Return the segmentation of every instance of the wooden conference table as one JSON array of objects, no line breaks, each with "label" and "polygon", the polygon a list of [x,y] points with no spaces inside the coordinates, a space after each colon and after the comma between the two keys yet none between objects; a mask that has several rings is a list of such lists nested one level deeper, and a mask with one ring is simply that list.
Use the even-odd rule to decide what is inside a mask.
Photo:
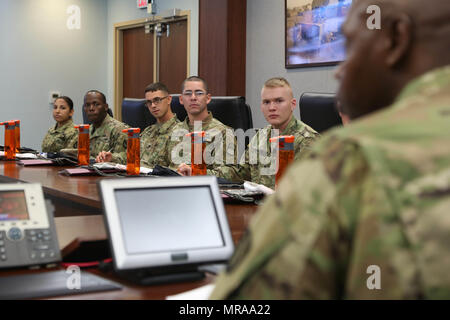
[{"label": "wooden conference table", "polygon": [[[61,249],[77,238],[90,240],[97,239],[106,239],[106,232],[103,219],[102,205],[99,196],[97,182],[101,179],[109,179],[109,177],[89,176],[66,176],[58,173],[66,167],[44,166],[32,166],[26,167],[18,165],[12,161],[0,161],[0,182],[26,182],[42,184],[45,197],[51,200],[55,208],[54,212],[59,244]],[[122,290],[62,297],[66,299],[163,299],[167,296],[185,291],[210,283],[214,279],[210,276],[201,281],[146,287],[135,285],[118,278],[113,274],[103,274],[97,270],[89,270],[91,272],[116,281],[125,286]],[[252,204],[230,203],[225,200],[225,208],[234,242],[237,243],[245,231],[252,216],[257,211],[257,206]],[[8,271],[7,274],[11,274],[35,272],[44,272],[42,271],[30,271]],[[7,275],[3,271],[1,275]]]}]

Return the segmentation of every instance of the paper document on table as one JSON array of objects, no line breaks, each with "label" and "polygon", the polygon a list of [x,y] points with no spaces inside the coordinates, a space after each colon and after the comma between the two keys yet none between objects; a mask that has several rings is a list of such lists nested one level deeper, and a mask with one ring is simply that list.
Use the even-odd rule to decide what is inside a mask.
[{"label": "paper document on table", "polygon": [[244,185],[244,189],[249,192],[260,192],[266,195],[270,195],[274,193],[274,190],[263,185],[254,183],[253,182],[245,181],[243,185]]},{"label": "paper document on table", "polygon": [[[115,163],[108,162],[105,162],[101,163],[96,163],[93,165],[99,169],[116,169],[124,171],[126,171],[126,165],[119,164]],[[140,173],[143,174],[147,174],[152,172],[153,170],[149,168],[144,167],[140,167]]]},{"label": "paper document on table", "polygon": [[[34,154],[30,153],[16,153],[15,156],[16,158],[21,159],[35,159],[39,158]],[[5,156],[5,152],[4,151],[0,151],[0,157],[4,157]]]},{"label": "paper document on table", "polygon": [[21,159],[38,159],[37,155],[30,153],[16,153],[16,158]]},{"label": "paper document on table", "polygon": [[188,291],[175,295],[168,296],[167,295],[166,300],[208,300],[215,286],[215,284],[209,284],[204,286]]}]

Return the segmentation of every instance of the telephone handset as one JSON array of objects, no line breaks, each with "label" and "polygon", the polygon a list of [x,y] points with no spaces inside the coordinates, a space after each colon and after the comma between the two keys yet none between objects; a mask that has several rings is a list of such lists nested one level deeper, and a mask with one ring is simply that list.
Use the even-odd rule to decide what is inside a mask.
[{"label": "telephone handset", "polygon": [[43,265],[50,264],[61,261],[61,256],[53,216],[53,211],[51,207],[47,205],[44,198],[41,184],[19,184],[0,184],[0,268],[8,268]]}]

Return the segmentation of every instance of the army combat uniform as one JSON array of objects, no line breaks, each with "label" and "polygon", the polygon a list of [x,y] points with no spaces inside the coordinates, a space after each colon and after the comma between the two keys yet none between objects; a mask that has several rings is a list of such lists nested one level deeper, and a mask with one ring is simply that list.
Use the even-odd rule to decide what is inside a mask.
[{"label": "army combat uniform", "polygon": [[[237,151],[237,145],[232,128],[225,125],[216,119],[212,117],[211,112],[208,112],[208,116],[201,124],[201,130],[206,132],[205,142],[206,145],[205,154],[210,155],[210,162],[212,163],[207,164],[207,169],[211,170],[225,164],[227,160],[231,163],[236,163]],[[172,136],[169,146],[170,168],[176,170],[181,163],[191,164],[191,141],[190,137],[185,137],[185,135],[196,130],[195,126],[189,123],[189,116],[184,121],[177,124],[172,131]],[[217,154],[215,150],[219,151]]]},{"label": "army combat uniform", "polygon": [[400,94],[393,106],[373,114],[342,129],[333,130],[317,143],[308,157],[292,166],[276,192],[254,218],[247,234],[241,241],[230,261],[229,269],[220,277],[211,298],[278,299],[419,299],[450,299],[450,65],[430,72],[411,82]]},{"label": "army combat uniform", "polygon": [[171,138],[172,129],[180,122],[175,115],[169,120],[161,125],[157,123],[146,128],[141,134],[140,138],[141,166],[153,168],[158,165],[169,167],[170,163],[170,159],[168,146]]},{"label": "army combat uniform", "polygon": [[[258,132],[251,140],[248,147],[239,164],[235,166],[220,167],[209,173],[226,179],[230,181],[241,183],[245,181],[250,181],[261,184],[273,189],[275,186],[276,162],[275,158],[271,159],[272,152],[269,140],[272,136],[274,128],[270,125],[258,131]],[[319,134],[313,129],[299,120],[292,116],[286,128],[277,135],[291,135],[295,136],[294,147],[295,160],[302,158],[310,148],[314,140],[318,138]]]},{"label": "army combat uniform", "polygon": [[53,127],[49,129],[42,143],[42,152],[60,152],[61,149],[69,148],[73,148],[73,143],[74,139],[76,139],[78,135],[77,131],[74,127],[73,121],[70,120],[62,126],[58,128],[57,124]]},{"label": "army combat uniform", "polygon": [[[126,164],[127,157],[126,153],[127,149],[127,134],[123,133],[121,130],[129,128],[126,124],[119,121],[111,117],[107,114],[100,127],[96,128],[91,123],[89,132],[90,138],[90,158],[95,159],[101,151],[107,151],[111,152],[113,157],[112,162],[123,164]],[[78,135],[73,142],[74,148],[77,148],[78,142]],[[73,150],[64,150],[67,152],[71,152]]]}]

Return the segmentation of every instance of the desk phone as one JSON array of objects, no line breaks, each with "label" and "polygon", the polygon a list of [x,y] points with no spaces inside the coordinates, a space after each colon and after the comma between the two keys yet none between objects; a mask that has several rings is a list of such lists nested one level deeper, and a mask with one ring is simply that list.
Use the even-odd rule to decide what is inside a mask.
[{"label": "desk phone", "polygon": [[53,213],[45,204],[42,188],[40,184],[0,184],[0,268],[9,268],[50,264],[61,260],[56,231],[53,219]]}]

